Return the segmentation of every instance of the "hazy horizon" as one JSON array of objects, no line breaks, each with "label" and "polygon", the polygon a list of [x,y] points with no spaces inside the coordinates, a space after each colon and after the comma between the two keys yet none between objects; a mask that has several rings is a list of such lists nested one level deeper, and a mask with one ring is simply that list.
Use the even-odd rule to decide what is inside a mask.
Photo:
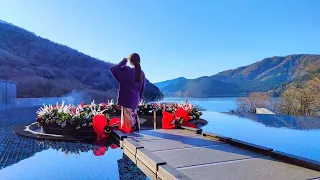
[{"label": "hazy horizon", "polygon": [[320,26],[317,22],[320,16],[316,8],[320,6],[320,1],[290,1],[290,3],[273,1],[266,2],[244,1],[203,1],[199,2],[169,1],[154,2],[144,1],[137,2],[129,0],[125,2],[97,1],[93,2],[86,1],[39,1],[35,0],[25,1],[13,0],[15,1],[1,1],[0,14],[0,19],[23,28],[49,40],[68,46],[93,57],[113,63],[119,63],[123,57],[127,57],[132,51],[141,54],[142,65],[148,79],[153,83],[182,77],[191,79],[203,76],[210,76],[222,71],[248,65],[267,57],[280,56],[295,54],[320,54],[317,44],[320,39]]}]

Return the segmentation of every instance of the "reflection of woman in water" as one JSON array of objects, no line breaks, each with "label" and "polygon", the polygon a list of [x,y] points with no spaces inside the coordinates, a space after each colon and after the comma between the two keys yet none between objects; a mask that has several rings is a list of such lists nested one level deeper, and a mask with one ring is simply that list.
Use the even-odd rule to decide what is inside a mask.
[{"label": "reflection of woman in water", "polygon": [[[142,97],[144,91],[145,85],[145,76],[141,68],[140,61],[140,56],[136,53],[132,53],[129,58],[125,58],[117,65],[111,68],[110,69],[114,77],[118,82],[120,86],[118,97],[118,103],[121,107],[121,125],[120,129],[125,132],[140,131],[140,124],[137,112],[138,105]],[[133,68],[126,66],[128,60],[129,61]]]}]

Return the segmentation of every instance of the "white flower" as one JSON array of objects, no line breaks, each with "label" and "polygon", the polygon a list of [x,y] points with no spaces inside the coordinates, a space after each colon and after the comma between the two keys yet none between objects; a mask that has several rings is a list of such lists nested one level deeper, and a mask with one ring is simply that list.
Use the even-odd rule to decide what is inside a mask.
[{"label": "white flower", "polygon": [[81,111],[80,112],[84,110],[82,106],[80,105],[78,105],[77,108],[77,110]]},{"label": "white flower", "polygon": [[98,107],[97,112],[100,112],[101,108],[101,105],[99,103]]},{"label": "white flower", "polygon": [[89,118],[91,114],[92,115],[95,115],[93,116],[97,115],[101,115],[102,114],[110,108],[111,108],[109,105],[114,103],[112,102],[114,101],[109,101],[108,104],[108,107],[103,110],[101,110],[101,104],[98,105],[98,106],[93,102],[95,101],[93,101],[90,106],[91,112],[84,118]]},{"label": "white flower", "polygon": [[110,101],[108,99],[108,104],[106,105],[110,106],[114,105],[114,102],[112,98]]},{"label": "white flower", "polygon": [[76,108],[76,111],[72,118],[80,118],[80,114],[82,110],[83,112],[83,109],[79,104]]},{"label": "white flower", "polygon": [[66,113],[70,113],[69,112],[70,107],[68,106],[64,106],[61,110],[62,112],[68,114]]},{"label": "white flower", "polygon": [[49,115],[51,113],[52,109],[50,109],[50,107],[46,105],[43,104],[43,107],[39,108],[37,112],[36,112],[39,117],[44,117],[42,116]]},{"label": "white flower", "polygon": [[64,107],[65,101],[62,101],[62,103],[60,107],[58,104],[57,102],[57,108],[59,113],[64,112]]},{"label": "white flower", "polygon": [[147,103],[143,100],[142,99],[139,103],[139,106],[145,106],[146,104]]},{"label": "white flower", "polygon": [[90,104],[90,108],[95,108],[96,106],[94,99]]}]

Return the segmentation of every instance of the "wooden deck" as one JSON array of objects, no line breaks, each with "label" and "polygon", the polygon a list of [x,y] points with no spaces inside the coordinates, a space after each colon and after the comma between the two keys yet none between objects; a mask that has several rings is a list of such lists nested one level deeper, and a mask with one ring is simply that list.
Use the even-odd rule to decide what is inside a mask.
[{"label": "wooden deck", "polygon": [[186,179],[205,180],[312,180],[320,180],[320,163],[274,151],[271,149],[244,142],[229,138],[207,133],[202,133],[201,130],[193,129],[185,130],[181,129],[167,130],[157,130],[143,130],[137,133],[126,134],[116,131],[114,135],[120,140],[120,144],[123,149],[124,154],[128,156],[150,179],[159,179],[164,180],[179,179],[188,180]]}]

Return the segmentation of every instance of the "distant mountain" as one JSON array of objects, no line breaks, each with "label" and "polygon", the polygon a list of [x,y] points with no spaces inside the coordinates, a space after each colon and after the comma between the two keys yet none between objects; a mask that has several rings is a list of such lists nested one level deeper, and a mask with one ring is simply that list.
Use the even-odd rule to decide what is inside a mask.
[{"label": "distant mountain", "polygon": [[[18,97],[54,97],[63,96],[75,90],[85,92],[93,99],[100,101],[104,101],[111,98],[115,98],[117,94],[118,85],[109,70],[113,64],[96,59],[68,47],[37,36],[33,33],[13,25],[0,20],[0,78],[17,82],[17,89]],[[148,81],[146,87],[144,98],[148,100],[155,100],[160,99],[164,96],[159,89]]]},{"label": "distant mountain", "polygon": [[175,84],[181,82],[179,81],[183,81],[187,80],[187,79],[183,77],[179,77],[179,78],[174,79],[161,82],[157,83],[156,86],[160,89],[161,89],[171,84]]},{"label": "distant mountain", "polygon": [[225,96],[231,96],[235,94],[239,94],[244,92],[239,86],[222,81],[214,78],[206,77],[199,77],[201,78],[194,79],[190,79],[180,78],[164,82],[156,83],[155,84],[156,86],[160,88],[166,97],[199,97],[205,98],[203,97]]},{"label": "distant mountain", "polygon": [[[165,86],[163,86],[164,81],[156,84],[165,95],[170,95],[179,96],[183,93],[183,96],[196,97],[193,93],[189,94],[188,92],[198,91],[204,92],[208,92],[208,94],[202,94],[202,96],[221,96],[225,94],[233,93],[233,95],[237,95],[250,92],[269,92],[275,95],[279,95],[287,85],[293,82],[300,81],[307,77],[308,71],[311,68],[320,68],[320,55],[297,54],[299,55],[291,55],[283,57],[274,57],[266,58],[260,61],[247,66],[240,67],[236,69],[224,71],[212,76],[189,80],[183,80],[183,81],[175,79],[170,81],[165,81]],[[195,85],[200,81],[210,83],[216,83],[203,86],[185,86],[190,82]],[[224,87],[223,85],[229,85]]]},{"label": "distant mountain", "polygon": [[266,58],[260,61],[253,64],[235,69],[222,72],[215,75],[212,77],[231,83],[235,84],[250,91],[268,91],[278,87],[282,84],[288,83],[296,80],[302,77],[307,74],[308,69],[312,67],[320,67],[320,55],[314,55],[301,54],[297,55],[291,55],[283,57],[276,57]]}]

